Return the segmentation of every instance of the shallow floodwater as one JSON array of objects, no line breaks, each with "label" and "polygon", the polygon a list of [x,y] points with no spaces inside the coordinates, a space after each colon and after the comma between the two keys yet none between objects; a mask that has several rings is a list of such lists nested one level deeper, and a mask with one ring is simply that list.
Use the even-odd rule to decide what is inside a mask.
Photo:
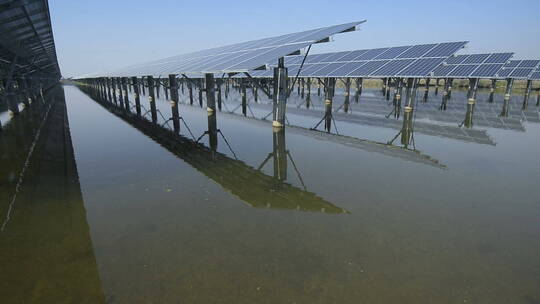
[{"label": "shallow floodwater", "polygon": [[[401,138],[402,117],[386,116],[393,108],[377,89],[365,89],[357,104],[352,97],[348,113],[338,109],[344,97],[337,92],[332,134],[310,130],[324,117],[324,105],[314,92],[309,110],[295,91],[291,97],[286,132],[273,132],[270,121],[261,120],[272,108],[259,91],[259,104],[250,100],[246,115],[226,113],[239,106],[239,94],[231,91],[216,119],[217,132],[203,135],[210,128],[206,107],[199,107],[197,93],[191,106],[185,91],[179,111],[188,127],[182,123],[180,131],[185,140],[202,137],[199,145],[173,144],[113,113],[75,86],[64,87],[76,165],[89,234],[81,233],[81,239],[90,242],[101,291],[108,303],[540,303],[540,132],[540,120],[534,94],[524,111],[521,96],[513,96],[508,117],[500,117],[502,97],[489,104],[486,93],[480,91],[472,122],[465,123],[466,107],[464,93],[456,90],[445,111],[440,110],[440,95],[431,94],[426,102],[417,102],[413,139],[404,150]],[[170,107],[162,93],[156,103],[163,117],[170,117]],[[43,212],[42,217],[54,217],[56,213]],[[143,106],[149,108],[146,96],[141,97]],[[32,281],[31,268],[24,274]],[[160,124],[172,125],[159,116]],[[392,146],[385,145],[397,135]],[[50,233],[44,225],[42,234]]]}]

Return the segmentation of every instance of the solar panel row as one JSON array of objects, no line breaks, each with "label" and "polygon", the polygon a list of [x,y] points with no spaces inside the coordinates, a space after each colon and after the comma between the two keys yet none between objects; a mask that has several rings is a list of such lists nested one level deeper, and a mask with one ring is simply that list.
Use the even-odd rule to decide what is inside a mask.
[{"label": "solar panel row", "polygon": [[497,77],[497,74],[514,54],[512,53],[492,53],[490,54],[480,54],[460,55],[448,58],[444,63],[433,71],[433,76],[440,78],[493,78]]},{"label": "solar panel row", "polygon": [[498,77],[501,78],[530,79],[533,79],[533,72],[540,67],[540,60],[512,60],[504,65],[502,69],[498,73]]},{"label": "solar panel row", "polygon": [[325,41],[329,37],[335,34],[356,30],[356,26],[366,21],[355,22],[284,35],[236,44],[180,55],[142,64],[136,65],[107,73],[90,75],[93,77],[119,77],[152,75],[156,76],[172,74],[199,73],[226,73],[241,72],[263,68],[270,64],[277,63],[278,58],[293,54],[312,44]]},{"label": "solar panel row", "polygon": [[[421,45],[405,46],[371,49],[329,53],[311,55],[307,56],[305,63],[321,63],[344,62],[369,61],[374,60],[397,59],[414,59],[421,58],[444,57],[448,57],[452,55],[464,46],[468,42],[451,42],[449,43],[431,44]],[[292,56],[287,59],[286,64],[289,65],[299,64],[303,61],[303,56]]]},{"label": "solar panel row", "polygon": [[[306,57],[305,64],[299,75],[303,77],[428,77],[433,69],[440,65],[443,61],[463,47],[468,42],[451,42],[444,43],[394,47],[321,54],[311,55]],[[286,59],[286,64],[290,67],[289,74],[296,75],[304,56],[293,56]],[[255,75],[272,75],[264,72]]]}]

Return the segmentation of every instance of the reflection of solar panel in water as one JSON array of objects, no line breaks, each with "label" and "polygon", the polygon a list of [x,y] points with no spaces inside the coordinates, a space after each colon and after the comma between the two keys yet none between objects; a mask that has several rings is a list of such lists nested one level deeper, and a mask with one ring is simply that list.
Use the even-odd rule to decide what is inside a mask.
[{"label": "reflection of solar panel in water", "polygon": [[539,68],[540,64],[540,60],[512,60],[503,66],[503,67],[498,74],[498,78],[506,78],[527,79],[532,79],[535,70]]},{"label": "reflection of solar panel in water", "polygon": [[218,73],[241,72],[265,68],[270,64],[276,63],[278,58],[293,54],[312,44],[325,41],[332,35],[355,30],[357,26],[365,21],[360,21],[295,33],[225,46],[181,55],[137,65],[100,75],[93,75],[85,77],[119,76],[134,76],[179,74],[192,73]]},{"label": "reflection of solar panel in water", "polygon": [[489,54],[480,54],[460,55],[449,58],[440,66],[435,69],[432,76],[439,78],[493,78],[497,77],[497,74],[513,55],[513,53],[493,53]]},{"label": "reflection of solar panel in water", "polygon": [[[452,42],[446,43],[393,47],[322,54],[310,55],[306,57],[305,64],[299,76],[308,77],[394,77],[398,76],[403,77],[429,77],[431,72],[446,59],[465,46],[466,42]],[[300,65],[304,56],[294,56],[286,59],[286,61],[290,69],[294,69],[294,65]],[[309,68],[311,64],[323,65],[319,69]]]}]

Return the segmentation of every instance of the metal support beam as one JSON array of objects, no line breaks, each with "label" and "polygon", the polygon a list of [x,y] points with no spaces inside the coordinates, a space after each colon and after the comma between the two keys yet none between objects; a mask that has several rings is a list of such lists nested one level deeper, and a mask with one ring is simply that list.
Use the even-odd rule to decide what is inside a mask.
[{"label": "metal support beam", "polygon": [[111,85],[111,79],[109,78],[105,78],[105,82],[106,86],[108,99],[109,103],[112,103]]},{"label": "metal support beam", "polygon": [[392,80],[391,78],[387,78],[386,90],[384,94],[384,97],[385,95],[387,101],[390,100],[390,95]]},{"label": "metal support beam", "polygon": [[328,132],[332,131],[331,130],[333,116],[332,112],[333,106],[333,99],[335,91],[335,85],[336,81],[335,78],[328,78],[326,89],[325,102],[325,118],[324,116],[325,124],[325,130]]},{"label": "metal support beam", "polygon": [[128,94],[127,90],[128,84],[128,79],[127,77],[123,77],[122,79],[121,77],[122,91],[123,96],[124,100],[123,101],[125,105],[125,109],[129,112],[130,110],[130,106]]},{"label": "metal support beam", "polygon": [[117,100],[116,89],[116,78],[112,77],[111,80],[111,89],[113,97],[113,100],[115,105],[118,106]]},{"label": "metal support beam", "polygon": [[274,96],[273,109],[273,127],[278,128],[283,128],[285,125],[286,110],[287,96],[288,94],[287,89],[288,71],[284,64],[284,57],[278,59],[278,67],[274,68],[274,91],[273,98]]},{"label": "metal support beam", "polygon": [[478,78],[472,78],[468,80],[470,81],[469,82],[468,99],[468,103],[470,104],[474,104],[476,101],[477,92],[479,80]]},{"label": "metal support beam", "polygon": [[217,88],[217,98],[218,108],[220,112],[222,109],[222,79],[220,78],[216,80]]},{"label": "metal support beam", "polygon": [[4,96],[6,100],[8,107],[9,111],[14,115],[18,115],[20,111],[19,110],[17,102],[16,102],[13,90],[13,76],[18,59],[18,55],[15,54],[9,67],[7,74],[5,78],[4,87]]},{"label": "metal support beam", "polygon": [[216,111],[215,96],[215,82],[214,75],[209,73],[210,74],[205,74],[206,99],[207,103],[207,111],[210,113],[215,113]]},{"label": "metal support beam", "polygon": [[505,92],[504,100],[510,100],[511,98],[512,91],[514,82],[514,79],[512,78],[508,78]]},{"label": "metal support beam", "polygon": [[204,83],[204,79],[201,78],[199,81],[199,88],[198,92],[199,102],[200,107],[203,107],[203,99]]},{"label": "metal support beam", "polygon": [[413,136],[413,131],[414,133],[413,126],[414,126],[413,119],[413,113],[412,109],[408,109],[406,106],[403,116],[403,122],[401,132],[401,144],[402,144],[404,148],[409,149],[408,148],[411,143]]},{"label": "metal support beam", "polygon": [[408,78],[407,81],[407,101],[405,109],[406,112],[407,110],[412,111],[414,108],[414,104],[416,100],[416,95],[417,89],[418,79],[412,78]]},{"label": "metal support beam", "polygon": [[188,89],[189,93],[189,97],[190,105],[193,105],[194,100],[193,95],[193,84],[191,82],[187,82]]},{"label": "metal support beam", "polygon": [[153,76],[147,76],[148,95],[149,95],[148,99],[150,104],[151,118],[153,123],[157,125],[157,118],[158,120],[157,114],[157,110],[155,102],[155,95],[154,86],[155,84]]},{"label": "metal support beam", "polygon": [[427,102],[429,95],[429,88],[431,79],[430,78],[426,78],[425,81],[425,87],[423,99],[424,102]]},{"label": "metal support beam", "polygon": [[179,105],[178,84],[177,79],[175,74],[170,74],[169,77],[169,84],[171,99],[170,103],[171,105],[172,118],[174,131],[178,134],[180,133],[180,124]]},{"label": "metal support beam", "polygon": [[246,87],[246,83],[244,78],[243,78],[241,79],[240,80],[240,87],[241,101],[242,113],[245,117],[247,114],[247,98]]},{"label": "metal support beam", "polygon": [[358,103],[363,90],[363,78],[357,78],[356,81],[356,87],[355,98],[355,102]]},{"label": "metal support beam", "polygon": [[351,83],[350,78],[346,78],[345,81],[345,90],[344,95],[345,93],[344,102],[344,112],[348,114],[350,102],[350,89]]},{"label": "metal support beam", "polygon": [[140,93],[140,88],[139,84],[138,79],[137,77],[132,77],[132,82],[134,95],[136,111],[138,117],[139,116],[141,115]]},{"label": "metal support beam", "polygon": [[123,95],[123,90],[122,86],[123,86],[122,82],[122,78],[118,77],[116,80],[117,87],[119,98],[120,107],[124,107],[125,108],[124,100]]},{"label": "metal support beam", "polygon": [[494,101],[494,96],[496,89],[496,87],[497,79],[492,79],[491,83],[490,92],[488,100],[489,103],[493,103]]}]

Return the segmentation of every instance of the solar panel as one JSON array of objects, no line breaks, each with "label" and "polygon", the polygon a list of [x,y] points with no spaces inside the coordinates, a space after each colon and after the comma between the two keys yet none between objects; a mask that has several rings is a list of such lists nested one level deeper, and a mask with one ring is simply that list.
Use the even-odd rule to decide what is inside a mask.
[{"label": "solar panel", "polygon": [[536,71],[535,73],[534,71],[530,78],[532,80],[540,80],[540,71]]},{"label": "solar panel", "polygon": [[355,70],[353,71],[349,74],[346,76],[359,77],[364,77],[370,74],[378,69],[388,62],[387,60],[382,60],[384,61],[369,61]]},{"label": "solar panel", "polygon": [[503,64],[483,64],[485,65],[481,65],[472,73],[471,73],[470,77],[475,78],[490,78],[498,72],[503,66]]},{"label": "solar panel", "polygon": [[498,73],[498,78],[507,78],[526,79],[530,79],[535,69],[539,68],[540,64],[540,60],[512,60],[503,66],[503,67]]},{"label": "solar panel", "polygon": [[400,72],[396,74],[396,76],[407,77],[416,77],[421,75],[428,76],[432,76],[432,71],[441,64],[444,60],[444,58],[423,58],[417,60],[412,64],[405,69]]},{"label": "solar panel", "polygon": [[389,49],[390,48],[381,48],[377,49],[372,49],[367,51],[363,54],[356,58],[355,59],[356,61],[371,60],[375,58],[381,54]]},{"label": "solar panel", "polygon": [[457,65],[440,65],[433,71],[433,75],[437,77],[445,77],[457,67]]},{"label": "solar panel", "polygon": [[513,55],[513,53],[493,53],[495,54],[491,54],[491,55],[484,63],[488,64],[492,63],[503,64],[507,62],[508,62]]},{"label": "solar panel", "polygon": [[464,64],[480,64],[484,62],[490,55],[491,54],[472,54],[474,55],[470,55],[461,63]]},{"label": "solar panel", "polygon": [[459,65],[447,75],[446,74],[447,77],[456,78],[468,78],[470,74],[472,74],[478,67],[478,65]]},{"label": "solar panel", "polygon": [[435,69],[432,76],[439,78],[496,78],[503,67],[513,55],[513,53],[492,53],[490,54],[478,54],[460,55],[448,58],[443,64]]},{"label": "solar panel", "polygon": [[448,43],[443,43],[436,46],[427,53],[422,56],[423,57],[447,57],[451,56],[461,49],[463,48],[466,43],[467,42],[452,42]]},{"label": "solar panel", "polygon": [[133,66],[107,73],[91,75],[97,77],[110,76],[115,77],[152,75],[156,76],[170,74],[201,73],[236,73],[265,68],[270,64],[276,63],[278,58],[290,55],[312,44],[326,41],[330,36],[340,33],[356,30],[357,26],[366,21],[359,21],[295,33],[240,43],[176,56]]},{"label": "solar panel", "polygon": [[[417,45],[412,47],[408,50],[399,56],[398,58],[416,58],[421,57],[436,46],[438,45],[436,44],[428,44],[426,45]],[[447,56],[441,56],[444,57],[449,57]]]},{"label": "solar panel", "polygon": [[388,62],[388,63],[377,70],[370,74],[370,76],[375,76],[384,77],[388,75],[395,75],[408,66],[415,61],[413,60],[415,59],[403,59],[401,60],[395,60]]},{"label": "solar panel", "polygon": [[[311,55],[307,57],[306,58],[305,63],[314,63],[319,62],[319,59],[323,57],[325,57],[326,54],[317,54],[315,55]],[[297,64],[301,64],[302,60],[303,60],[303,56],[288,56],[290,57],[286,57],[286,61],[288,60],[287,58],[294,58],[296,63]],[[288,64],[294,64],[292,62]]]},{"label": "solar panel", "polygon": [[[346,77],[353,71],[359,68],[367,63],[367,61],[364,61],[360,62],[356,62],[344,63],[344,65],[330,73],[329,73],[328,77]],[[309,76],[309,71],[308,74]]]},{"label": "solar panel", "polygon": [[411,48],[410,46],[405,46],[403,47],[394,47],[389,49],[383,53],[376,57],[376,59],[393,59],[397,57],[404,52]]},{"label": "solar panel", "polygon": [[325,58],[325,61],[328,62],[341,62],[341,60],[340,59],[349,53],[351,52],[349,51],[347,52],[341,52],[333,53],[329,56]]},{"label": "solar panel", "polygon": [[511,78],[526,78],[532,73],[532,69],[530,68],[516,68],[510,75]]},{"label": "solar panel", "polygon": [[522,62],[519,60],[512,60],[506,64],[505,67],[505,68],[510,67],[516,67]]},{"label": "solar panel", "polygon": [[538,60],[523,60],[518,66],[518,67],[523,68],[536,68],[538,65],[540,61]]},{"label": "solar panel", "polygon": [[342,61],[352,61],[356,59],[358,57],[368,51],[366,50],[360,50],[358,51],[353,51],[348,54],[340,59]]},{"label": "solar panel", "polygon": [[467,59],[469,55],[456,55],[458,56],[454,56],[447,59],[446,62],[448,64],[459,64],[463,63],[463,61]]},{"label": "solar panel", "polygon": [[333,71],[343,66],[344,65],[346,65],[346,63],[330,63],[319,69],[315,72],[317,76],[318,75],[327,75]]},{"label": "solar panel", "polygon": [[[310,63],[326,64],[326,66],[316,69],[305,66],[300,74],[304,77],[312,76],[321,77],[391,77],[399,76],[408,77],[429,77],[434,69],[438,66],[446,59],[464,46],[468,42],[449,42],[451,43],[430,44],[411,46],[404,46],[353,51],[310,55],[306,57],[306,64]],[[301,60],[297,59],[286,62],[296,63],[301,62]],[[347,63],[338,65],[333,63]]]},{"label": "solar panel", "polygon": [[[304,77],[310,75],[310,73],[312,73],[320,69],[325,66],[327,65],[325,64],[311,64],[313,65],[305,66],[304,67],[301,72],[300,75]],[[292,73],[291,71],[290,75],[294,75],[297,73]]]}]

